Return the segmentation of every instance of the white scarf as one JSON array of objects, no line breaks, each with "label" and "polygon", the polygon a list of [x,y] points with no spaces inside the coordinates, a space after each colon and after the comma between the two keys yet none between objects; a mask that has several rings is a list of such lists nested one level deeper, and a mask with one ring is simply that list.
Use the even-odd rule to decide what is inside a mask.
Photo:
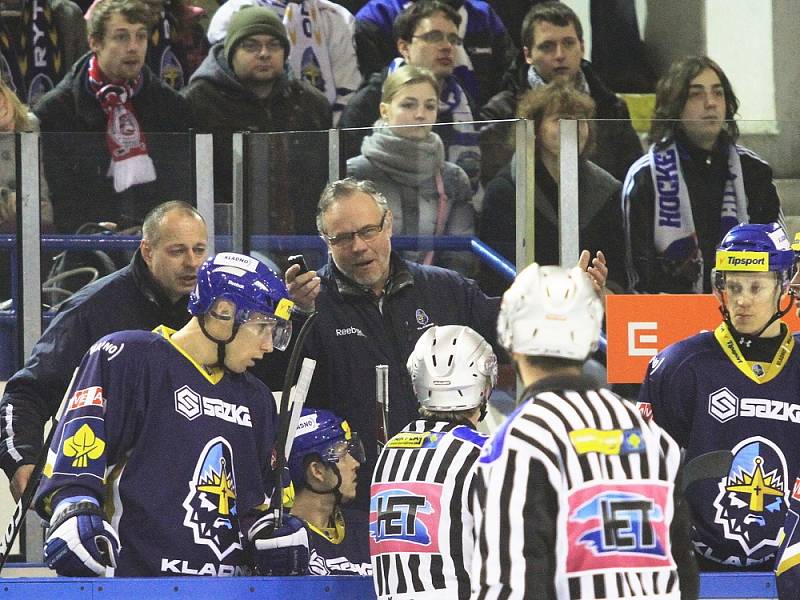
[{"label": "white scarf", "polygon": [[283,19],[291,45],[288,62],[295,76],[307,82],[325,95],[331,105],[335,103],[337,94],[328,46],[323,39],[320,18],[320,9],[318,0],[302,0],[302,2],[286,2]]},{"label": "white scarf", "polygon": [[[699,262],[699,274],[692,290],[696,293],[703,293],[703,259],[698,242],[691,207],[691,202],[681,168],[677,147],[674,142],[660,151],[651,146],[648,154],[651,174],[656,201],[654,216],[654,241],[656,252],[671,261],[678,263],[691,260]],[[731,143],[729,147],[728,162],[728,175],[724,190],[721,211],[721,235],[725,234],[735,225],[749,221],[740,158],[735,145]]]}]

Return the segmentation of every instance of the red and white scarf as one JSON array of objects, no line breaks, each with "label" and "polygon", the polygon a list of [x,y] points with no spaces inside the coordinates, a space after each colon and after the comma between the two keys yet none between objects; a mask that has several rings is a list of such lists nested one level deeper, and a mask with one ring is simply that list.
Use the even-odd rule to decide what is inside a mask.
[{"label": "red and white scarf", "polygon": [[156,179],[155,167],[148,153],[146,141],[133,107],[132,98],[141,83],[141,75],[135,80],[124,82],[111,82],[106,79],[100,68],[95,55],[90,56],[88,76],[89,88],[95,95],[107,118],[106,143],[112,159],[106,176],[113,177],[115,191],[119,193],[134,185],[150,182]]}]

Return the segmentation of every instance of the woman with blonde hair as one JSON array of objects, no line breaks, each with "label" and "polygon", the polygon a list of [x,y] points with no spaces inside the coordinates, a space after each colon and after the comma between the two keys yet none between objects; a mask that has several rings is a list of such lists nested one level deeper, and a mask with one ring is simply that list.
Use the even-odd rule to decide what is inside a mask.
[{"label": "woman with blonde hair", "polygon": [[[0,234],[16,233],[17,182],[16,175],[16,133],[39,130],[38,119],[18,98],[12,89],[0,77]],[[40,222],[42,231],[53,231],[53,212],[45,179],[40,177]],[[9,253],[0,249],[0,303],[9,297],[11,285]]]},{"label": "woman with blonde hair", "polygon": [[[13,232],[16,227],[16,186],[15,136],[6,134],[34,131],[38,131],[39,125],[36,117],[19,99],[11,88],[0,77],[0,232],[7,233]],[[45,182],[42,180],[40,185],[41,193],[41,220],[43,225],[47,226],[52,225],[53,218],[52,207]]]},{"label": "woman with blonde hair", "polygon": [[[358,179],[371,180],[386,198],[393,215],[393,233],[400,235],[473,235],[475,230],[470,181],[465,172],[455,164],[445,161],[445,150],[441,138],[433,131],[439,104],[439,83],[430,70],[405,64],[392,72],[383,84],[380,108],[381,119],[377,123],[373,133],[362,141],[361,155],[347,160],[347,175]],[[428,264],[435,263],[464,272],[469,270],[471,259],[466,253],[447,252],[437,253],[423,250],[408,258]]]}]

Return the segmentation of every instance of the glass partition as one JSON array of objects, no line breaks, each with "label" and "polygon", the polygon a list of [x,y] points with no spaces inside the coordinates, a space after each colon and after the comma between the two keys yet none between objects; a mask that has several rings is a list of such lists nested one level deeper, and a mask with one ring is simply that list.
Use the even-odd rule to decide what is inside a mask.
[{"label": "glass partition", "polygon": [[19,285],[17,257],[17,214],[22,201],[17,178],[17,146],[20,138],[12,133],[0,133],[0,381],[6,381],[17,368],[19,359],[17,315],[14,306],[19,297]]}]

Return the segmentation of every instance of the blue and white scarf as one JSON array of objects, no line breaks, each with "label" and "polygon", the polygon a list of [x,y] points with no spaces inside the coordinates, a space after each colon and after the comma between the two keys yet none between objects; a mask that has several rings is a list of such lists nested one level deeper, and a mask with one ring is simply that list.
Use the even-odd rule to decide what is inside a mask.
[{"label": "blue and white scarf", "polygon": [[[694,293],[703,293],[703,259],[699,246],[691,208],[691,202],[681,168],[678,150],[674,142],[665,148],[657,151],[653,145],[648,152],[656,204],[654,214],[654,243],[657,254],[674,263],[695,262],[699,265],[698,277],[693,286]],[[736,224],[749,222],[749,218],[740,159],[736,145],[730,144],[728,154],[728,173],[725,184],[721,210],[720,235],[724,236]]]}]

